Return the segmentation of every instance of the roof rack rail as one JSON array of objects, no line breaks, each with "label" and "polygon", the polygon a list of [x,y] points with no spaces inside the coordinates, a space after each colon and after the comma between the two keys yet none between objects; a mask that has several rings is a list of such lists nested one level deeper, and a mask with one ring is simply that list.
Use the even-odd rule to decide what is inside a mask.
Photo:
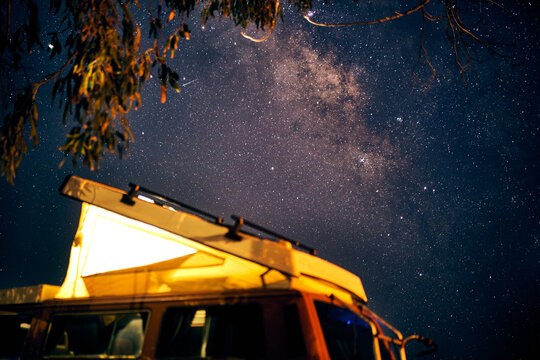
[{"label": "roof rack rail", "polygon": [[[122,202],[129,205],[135,204],[133,200],[136,196],[140,200],[152,202],[160,206],[168,206],[173,205],[192,212],[192,213],[203,216],[211,220],[217,224],[222,224],[226,226],[230,229],[226,236],[237,241],[242,238],[238,233],[243,224],[262,233],[269,235],[277,240],[284,240],[296,247],[304,250],[308,252],[312,255],[316,255],[316,250],[295,240],[286,237],[236,215],[232,215],[231,218],[236,221],[234,225],[227,225],[223,224],[223,218],[214,215],[156,192],[152,190],[130,182],[129,184],[130,190],[122,198]],[[243,232],[250,235],[258,236],[244,231]],[[144,196],[144,194],[151,196],[151,198]]]},{"label": "roof rack rail", "polygon": [[260,232],[265,233],[273,237],[277,240],[283,240],[288,242],[297,247],[307,251],[312,255],[316,255],[316,249],[312,248],[297,241],[293,240],[261,226],[236,215],[232,215],[231,218],[235,220],[235,224],[229,228],[230,230],[227,236],[233,239],[239,239],[240,235],[237,233],[242,225],[245,225]]},{"label": "roof rack rail", "polygon": [[[133,198],[136,197],[144,201],[148,201],[149,200],[160,206],[168,206],[173,205],[203,216],[211,220],[217,224],[223,224],[223,218],[214,215],[209,213],[161,194],[136,184],[130,182],[129,184],[130,188],[129,192],[121,198],[123,202],[129,205],[133,205],[134,203]],[[143,193],[151,196],[152,198],[145,197],[140,193]]]}]

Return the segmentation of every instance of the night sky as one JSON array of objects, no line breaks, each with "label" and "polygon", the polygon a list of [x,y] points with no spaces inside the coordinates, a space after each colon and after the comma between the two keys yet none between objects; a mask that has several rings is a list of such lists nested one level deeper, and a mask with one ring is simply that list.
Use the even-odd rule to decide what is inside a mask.
[{"label": "night sky", "polygon": [[[159,81],[148,81],[143,92],[143,107],[129,115],[135,139],[124,161],[108,155],[97,172],[72,167],[69,161],[60,170],[58,166],[64,155],[57,150],[70,128],[61,126],[61,110],[51,105],[50,88],[44,87],[38,100],[40,144],[24,158],[13,187],[0,179],[0,288],[48,283],[61,284],[66,271],[70,246],[78,223],[80,204],[60,196],[57,189],[66,175],[72,173],[124,189],[131,181],[225,218],[234,213],[317,249],[320,256],[361,276],[370,307],[405,334],[420,333],[440,343],[436,359],[540,359],[540,236],[539,61],[539,7],[525,2],[519,7],[508,2],[507,13],[493,6],[480,9],[486,24],[479,24],[478,34],[489,40],[513,44],[502,48],[507,59],[480,53],[482,59],[462,81],[442,30],[429,23],[426,48],[439,77],[430,83],[430,68],[420,66],[414,78],[411,73],[418,56],[421,19],[419,14],[384,24],[360,27],[326,28],[311,26],[285,4],[285,23],[279,22],[273,34],[263,43],[250,42],[227,20],[211,21],[202,29],[196,15],[189,23],[193,31],[190,41],[183,41],[170,65],[180,73],[182,92],[169,91],[166,104],[160,104]],[[324,22],[365,20],[393,14],[392,10],[405,10],[386,0],[376,11],[374,4],[336,5],[316,9],[313,20]],[[34,64],[37,75],[49,73],[54,68],[43,65],[38,53]]]}]

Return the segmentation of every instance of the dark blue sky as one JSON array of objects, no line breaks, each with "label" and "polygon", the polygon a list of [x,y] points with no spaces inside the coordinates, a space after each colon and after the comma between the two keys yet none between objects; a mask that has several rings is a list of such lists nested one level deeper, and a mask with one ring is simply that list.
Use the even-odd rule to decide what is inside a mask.
[{"label": "dark blue sky", "polygon": [[[73,173],[125,189],[131,181],[224,217],[237,214],[318,249],[319,255],[359,275],[365,285],[370,307],[406,334],[417,332],[435,339],[440,344],[439,359],[516,359],[532,353],[539,339],[539,148],[538,9],[527,5],[514,9],[506,5],[510,15],[490,6],[482,10],[485,21],[477,32],[488,39],[514,44],[503,48],[509,59],[486,56],[469,72],[465,86],[453,62],[453,55],[440,29],[432,27],[425,43],[439,77],[429,84],[429,69],[421,67],[415,84],[411,72],[418,55],[420,22],[418,16],[376,26],[332,29],[311,26],[289,11],[267,42],[258,44],[248,41],[227,21],[210,21],[203,30],[194,19],[192,40],[182,42],[172,64],[178,71],[184,86],[179,94],[170,92],[165,105],[159,103],[159,82],[149,80],[143,93],[143,107],[129,115],[135,139],[128,159],[106,158],[97,172],[66,165],[58,169],[63,154],[57,151],[70,127],[62,127],[60,110],[50,105],[49,89],[44,88],[40,97],[40,144],[23,159],[14,187],[0,181],[0,288],[62,282],[79,213],[79,204],[59,196],[57,189],[66,174]],[[358,8],[315,11],[314,20],[347,21],[377,17],[369,5]],[[51,70],[36,60],[35,67],[45,73]],[[385,2],[380,13],[394,8],[392,2]]]}]

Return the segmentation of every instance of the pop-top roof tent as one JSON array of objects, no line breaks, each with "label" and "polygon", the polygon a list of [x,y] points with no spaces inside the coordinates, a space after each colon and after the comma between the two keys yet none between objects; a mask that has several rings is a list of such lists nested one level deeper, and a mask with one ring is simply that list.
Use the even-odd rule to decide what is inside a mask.
[{"label": "pop-top roof tent", "polygon": [[[63,195],[82,201],[80,221],[71,249],[69,264],[65,280],[61,287],[43,286],[5,290],[0,293],[0,303],[12,302],[19,303],[44,300],[48,298],[62,299],[128,295],[163,294],[185,294],[201,292],[266,288],[294,289],[327,295],[332,294],[348,304],[368,301],[361,282],[357,276],[314,255],[314,251],[304,246],[236,217],[235,225],[224,225],[221,219],[154,193],[135,185],[127,192],[75,176],[68,176],[59,190]],[[270,234],[272,239],[265,239],[242,231],[247,224],[258,232]],[[308,251],[294,249],[293,244]]]}]

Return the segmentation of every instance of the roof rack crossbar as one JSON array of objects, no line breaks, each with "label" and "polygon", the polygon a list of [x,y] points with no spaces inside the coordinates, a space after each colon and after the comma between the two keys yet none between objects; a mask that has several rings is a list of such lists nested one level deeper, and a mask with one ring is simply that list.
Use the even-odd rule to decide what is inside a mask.
[{"label": "roof rack crossbar", "polygon": [[[201,215],[210,219],[218,224],[223,224],[223,218],[214,215],[179,201],[158,193],[154,191],[141,186],[130,182],[129,184],[130,190],[127,196],[131,198],[131,199],[139,193],[144,193],[150,195],[155,198],[163,201],[169,204],[177,206],[190,211],[196,214]],[[167,205],[165,204],[158,204],[159,205]]]},{"label": "roof rack crossbar", "polygon": [[312,255],[316,255],[316,249],[312,248],[297,241],[286,237],[279,234],[263,227],[250,221],[235,215],[232,215],[231,218],[235,220],[238,224],[242,224],[250,227],[254,229],[267,234],[277,239],[284,240],[299,248],[304,249]]}]

